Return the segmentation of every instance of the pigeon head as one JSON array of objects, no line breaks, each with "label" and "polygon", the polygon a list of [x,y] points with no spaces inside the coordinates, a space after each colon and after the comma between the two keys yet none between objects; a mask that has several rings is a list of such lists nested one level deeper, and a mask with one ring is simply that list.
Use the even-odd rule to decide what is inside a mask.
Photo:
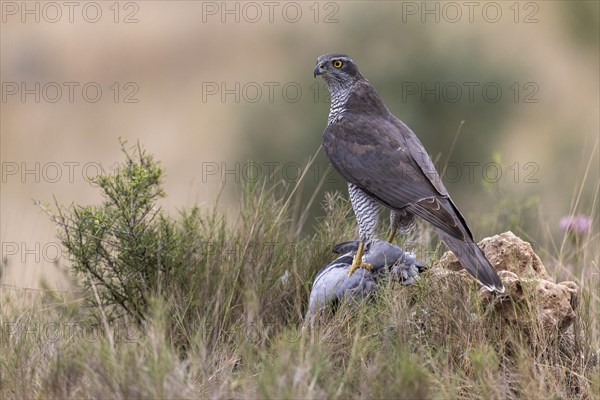
[{"label": "pigeon head", "polygon": [[363,78],[353,60],[348,55],[335,53],[319,56],[314,71],[314,77],[321,75],[328,85],[333,84],[336,86],[349,87],[358,80]]}]

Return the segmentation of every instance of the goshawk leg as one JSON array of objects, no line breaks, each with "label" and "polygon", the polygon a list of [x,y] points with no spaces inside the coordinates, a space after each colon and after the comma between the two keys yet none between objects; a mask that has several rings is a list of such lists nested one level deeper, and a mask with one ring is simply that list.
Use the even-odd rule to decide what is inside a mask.
[{"label": "goshawk leg", "polygon": [[408,212],[404,210],[391,210],[390,215],[390,231],[388,235],[387,241],[391,243],[394,241],[397,232],[401,232],[403,234],[409,234],[415,228],[416,224],[414,214]]},{"label": "goshawk leg", "polygon": [[362,257],[364,250],[365,242],[373,237],[378,218],[379,204],[376,200],[367,195],[363,190],[352,184],[348,183],[349,194],[352,206],[358,223],[360,242],[352,264],[347,275],[351,276],[354,271],[358,268],[366,268],[370,270],[373,268],[370,264],[362,261]]}]

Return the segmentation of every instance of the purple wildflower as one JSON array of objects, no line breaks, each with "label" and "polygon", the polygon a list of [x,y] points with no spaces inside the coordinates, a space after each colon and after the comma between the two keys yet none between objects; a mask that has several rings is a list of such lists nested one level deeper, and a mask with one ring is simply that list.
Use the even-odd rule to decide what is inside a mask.
[{"label": "purple wildflower", "polygon": [[583,215],[579,215],[577,216],[566,216],[561,218],[559,223],[562,230],[567,231],[571,231],[577,234],[582,234],[588,232],[591,226],[592,222],[592,217]]}]

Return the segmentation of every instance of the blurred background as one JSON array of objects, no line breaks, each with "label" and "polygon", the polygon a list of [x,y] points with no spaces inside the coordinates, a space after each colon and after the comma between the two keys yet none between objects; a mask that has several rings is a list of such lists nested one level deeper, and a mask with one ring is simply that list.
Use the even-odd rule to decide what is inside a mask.
[{"label": "blurred background", "polygon": [[599,3],[595,1],[509,2],[226,2],[174,1],[106,2],[2,2],[1,36],[1,155],[2,167],[0,225],[5,284],[36,288],[43,277],[51,288],[67,289],[67,281],[55,264],[63,263],[54,226],[32,200],[48,204],[93,204],[102,200],[85,178],[110,169],[123,160],[118,138],[141,143],[166,169],[164,208],[171,213],[196,204],[211,208],[218,197],[219,207],[235,218],[241,182],[258,179],[283,180],[294,186],[310,156],[317,154],[304,179],[300,201],[308,203],[313,191],[319,189],[304,230],[309,233],[320,215],[324,191],[345,190],[346,184],[331,168],[319,147],[330,104],[323,81],[311,75],[318,55],[340,51],[351,55],[392,111],[415,131],[435,161],[455,202],[471,224],[477,240],[510,226],[522,237],[558,252],[564,233],[560,226],[561,217],[573,214],[591,216],[597,203],[599,172]]}]

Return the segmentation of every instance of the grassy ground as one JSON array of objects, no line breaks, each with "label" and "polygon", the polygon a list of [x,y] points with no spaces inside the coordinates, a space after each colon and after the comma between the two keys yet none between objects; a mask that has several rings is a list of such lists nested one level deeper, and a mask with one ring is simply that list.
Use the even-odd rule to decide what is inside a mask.
[{"label": "grassy ground", "polygon": [[[544,251],[557,265],[552,274],[565,274],[582,287],[576,324],[567,333],[546,332],[532,313],[523,312],[525,329],[507,324],[476,297],[477,287],[450,282],[445,291],[425,274],[418,286],[406,288],[388,284],[373,299],[356,304],[345,304],[318,327],[309,328],[302,325],[311,283],[318,270],[332,259],[331,245],[354,237],[355,227],[350,206],[343,195],[328,194],[322,203],[327,213],[312,236],[302,235],[302,210],[294,201],[296,188],[249,185],[244,188],[238,220],[228,222],[216,206],[213,210],[186,210],[176,217],[165,216],[156,205],[162,195],[160,167],[147,155],[133,148],[118,175],[96,181],[105,198],[104,204],[90,207],[51,208],[50,213],[60,229],[62,241],[70,254],[74,292],[46,291],[31,293],[2,286],[0,361],[0,394],[2,398],[259,398],[445,398],[452,399],[529,398],[600,398],[600,370],[597,353],[600,348],[597,228],[573,242],[567,238],[557,254],[549,245]],[[434,260],[441,252],[426,226],[419,226],[420,256]]]}]

